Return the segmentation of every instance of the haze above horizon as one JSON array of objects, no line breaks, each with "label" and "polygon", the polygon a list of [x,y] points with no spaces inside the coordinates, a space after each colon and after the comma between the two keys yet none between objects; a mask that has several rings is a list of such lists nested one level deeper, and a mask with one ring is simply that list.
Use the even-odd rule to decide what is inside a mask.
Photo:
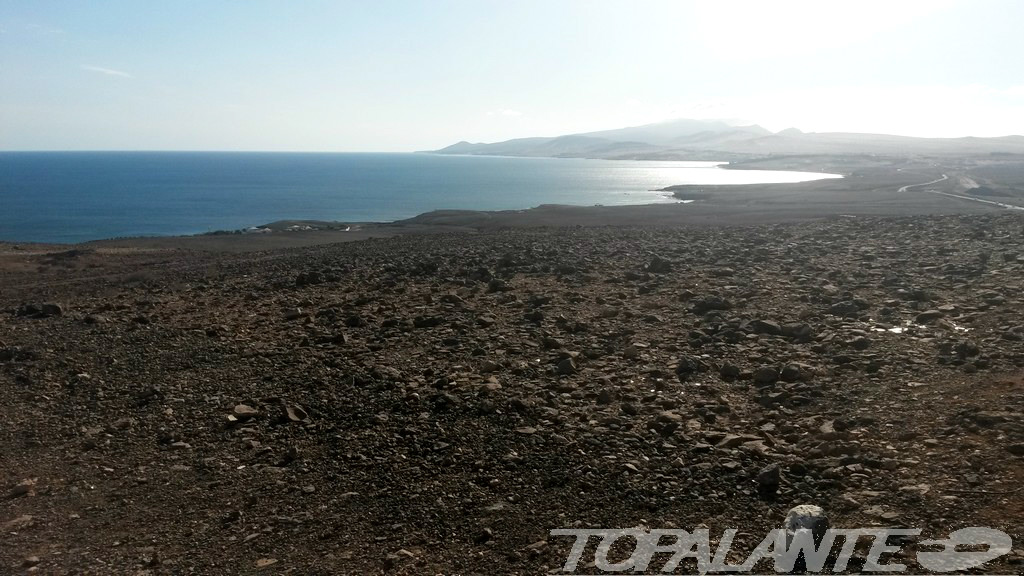
[{"label": "haze above horizon", "polygon": [[185,1],[158,4],[121,0],[99,3],[0,0],[0,150],[189,150],[406,151],[441,148],[457,141],[485,142],[621,128],[676,118],[727,118],[779,130],[864,132],[936,137],[1024,135],[1024,36],[1017,30],[1024,17],[1024,4],[1010,0],[798,1],[566,1],[478,2]]}]

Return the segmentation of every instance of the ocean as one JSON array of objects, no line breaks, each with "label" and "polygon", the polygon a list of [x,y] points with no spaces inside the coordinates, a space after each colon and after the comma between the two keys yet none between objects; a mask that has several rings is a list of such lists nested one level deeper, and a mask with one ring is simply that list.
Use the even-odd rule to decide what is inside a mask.
[{"label": "ocean", "polygon": [[394,221],[437,209],[505,210],[530,208],[541,204],[616,205],[674,202],[670,195],[652,190],[678,184],[736,184],[807,181],[828,176],[820,173],[724,170],[709,162],[641,161],[358,153],[92,152],[4,152],[0,154],[0,240],[23,242],[77,242],[114,237],[177,235],[246,228],[284,219],[334,220],[347,222]]}]

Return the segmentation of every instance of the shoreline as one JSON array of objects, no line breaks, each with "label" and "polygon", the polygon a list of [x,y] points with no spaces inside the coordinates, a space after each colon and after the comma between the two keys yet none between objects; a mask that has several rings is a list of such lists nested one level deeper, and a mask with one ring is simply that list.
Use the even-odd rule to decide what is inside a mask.
[{"label": "shoreline", "polygon": [[[164,224],[146,225],[148,214],[144,205],[138,205],[120,221],[113,221],[108,230],[95,228],[68,220],[68,226],[57,227],[26,214],[17,221],[9,222],[9,231],[0,235],[1,242],[76,245],[104,241],[145,240],[156,238],[223,235],[255,232],[274,224],[261,224],[261,218],[294,218],[287,204],[275,205],[273,210],[244,210],[235,214],[229,205],[221,215],[212,219],[190,218],[184,213]],[[531,194],[521,198],[515,189],[505,190],[492,201],[481,206],[460,196],[435,198],[430,202],[416,202],[402,207],[401,200],[391,199],[379,209],[367,210],[358,206],[337,211],[333,205],[311,206],[312,210],[306,210],[298,217],[316,220],[294,220],[299,224],[312,223],[314,227],[334,229],[337,223],[322,218],[363,218],[362,227],[390,225],[436,210],[460,209],[489,210],[524,210],[536,208],[545,203],[564,203],[581,206],[594,205],[631,205],[637,203],[663,203],[673,201],[670,195],[656,189],[672,182],[674,172],[664,174],[660,177],[635,180],[632,186],[618,186],[613,189],[620,194],[589,194],[586,185],[580,185],[576,194]],[[721,175],[696,176],[696,180],[737,179],[746,178],[769,181],[780,179],[820,178],[829,176],[816,171],[805,174],[779,175],[770,170],[762,176],[732,177]],[[716,169],[728,168],[734,160],[722,159],[715,161],[679,161],[666,159],[639,163],[644,166],[680,165]],[[595,160],[616,164],[628,170],[638,162],[634,159],[610,159],[507,157],[518,160]],[[73,151],[66,154],[123,154],[115,151]],[[160,152],[155,154],[179,154],[204,155],[208,153]],[[503,157],[498,156],[460,155],[482,159]],[[30,193],[31,188],[24,188],[22,193]],[[246,155],[262,153],[236,153]],[[416,155],[412,153],[395,156]],[[144,155],[153,153],[137,152]]]},{"label": "shoreline", "polygon": [[[733,170],[766,169],[841,174],[842,178],[826,178],[796,183],[723,185],[676,185],[650,191],[671,193],[676,202],[629,205],[578,205],[544,204],[526,209],[490,211],[441,209],[390,222],[349,222],[310,220],[280,220],[250,228],[269,232],[222,231],[188,235],[106,238],[75,243],[39,243],[0,240],[0,250],[123,249],[246,252],[395,237],[399,235],[450,232],[476,233],[511,228],[558,228],[582,226],[659,227],[685,227],[698,228],[779,224],[842,217],[915,216],[992,213],[1006,210],[1002,206],[977,202],[968,197],[977,176],[969,172],[972,163],[982,167],[997,161],[987,157],[961,160],[959,166],[923,158],[815,155],[752,158],[720,167]],[[1008,188],[1007,204],[1024,205],[1024,195],[1014,188]],[[1010,163],[1021,174],[1020,181],[1024,181],[1024,164]],[[947,173],[951,176],[946,181],[932,182]],[[999,188],[999,183],[986,182]]]},{"label": "shoreline", "polygon": [[18,251],[31,252],[66,250],[191,250],[211,252],[250,252],[391,238],[395,236],[452,233],[476,234],[509,229],[548,229],[582,227],[659,228],[735,228],[829,220],[842,217],[885,218],[948,215],[996,214],[1007,210],[949,196],[940,196],[923,191],[898,201],[877,197],[868,202],[849,202],[835,199],[842,190],[822,191],[813,195],[792,189],[792,185],[756,185],[757,190],[724,190],[703,186],[701,192],[682,190],[674,191],[679,202],[620,206],[580,206],[548,204],[522,210],[493,211],[437,210],[393,222],[352,222],[304,221],[324,226],[298,230],[279,229],[264,233],[208,233],[192,235],[114,238],[67,244],[0,241],[0,252]]}]

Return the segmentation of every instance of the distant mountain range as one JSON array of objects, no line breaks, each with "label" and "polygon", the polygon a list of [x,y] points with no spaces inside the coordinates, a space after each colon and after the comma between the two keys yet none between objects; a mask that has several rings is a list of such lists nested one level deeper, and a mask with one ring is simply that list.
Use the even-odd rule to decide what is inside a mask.
[{"label": "distant mountain range", "polygon": [[724,160],[734,156],[833,154],[924,155],[989,154],[995,153],[1024,154],[1024,136],[1009,136],[994,138],[923,138],[876,134],[848,133],[805,133],[795,128],[774,133],[758,125],[741,126],[722,120],[680,119],[640,126],[552,137],[521,138],[494,143],[472,143],[463,141],[430,153],[442,154],[623,159],[709,159]]}]

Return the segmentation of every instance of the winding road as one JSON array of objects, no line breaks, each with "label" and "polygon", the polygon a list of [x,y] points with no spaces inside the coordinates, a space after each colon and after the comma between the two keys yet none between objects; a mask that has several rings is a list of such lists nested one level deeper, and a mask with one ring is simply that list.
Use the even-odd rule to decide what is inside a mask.
[{"label": "winding road", "polygon": [[[933,190],[926,190],[924,192],[965,200],[987,204],[1005,209],[1014,210],[1024,210],[1024,206],[1010,204],[963,195],[944,192]],[[927,186],[948,180],[948,176],[944,173],[941,178],[931,181],[923,183],[907,185],[901,187],[897,190],[897,194],[906,192],[911,188]]]},{"label": "winding road", "polygon": [[923,183],[907,185],[903,186],[896,191],[899,193],[905,193],[908,189],[923,186],[925,186],[948,180],[948,176],[944,173],[941,178],[931,181]]},{"label": "winding road", "polygon": [[949,193],[932,190],[925,190],[928,192],[939,195],[987,204],[1010,210],[1024,210],[1024,206],[1010,204],[988,200],[968,196]]}]

